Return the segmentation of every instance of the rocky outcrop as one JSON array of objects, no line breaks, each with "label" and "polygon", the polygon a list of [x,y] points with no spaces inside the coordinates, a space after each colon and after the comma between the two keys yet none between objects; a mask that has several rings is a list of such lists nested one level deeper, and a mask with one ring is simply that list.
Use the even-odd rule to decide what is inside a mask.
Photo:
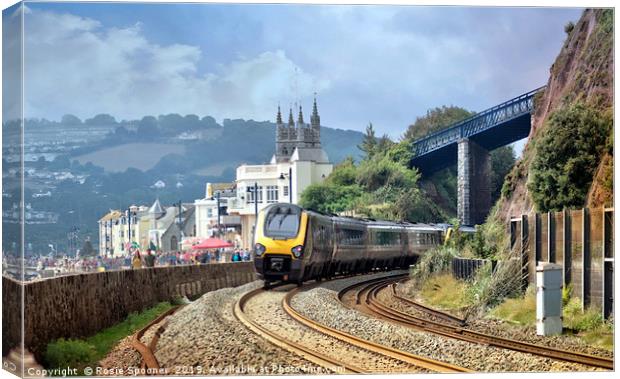
[{"label": "rocky outcrop", "polygon": [[[527,188],[527,184],[529,168],[535,153],[534,146],[541,133],[547,126],[546,121],[551,113],[563,106],[580,101],[601,110],[606,111],[613,107],[613,10],[606,9],[588,10],[584,11],[580,19],[568,33],[567,38],[558,57],[550,69],[550,75],[545,91],[536,97],[535,104],[536,109],[532,119],[532,129],[522,157],[506,178],[509,188],[499,201],[497,215],[503,220],[533,211],[534,206]],[[612,202],[613,191],[609,191],[609,170],[613,171],[613,149],[609,149],[602,157],[588,196],[587,206],[598,206]]]}]

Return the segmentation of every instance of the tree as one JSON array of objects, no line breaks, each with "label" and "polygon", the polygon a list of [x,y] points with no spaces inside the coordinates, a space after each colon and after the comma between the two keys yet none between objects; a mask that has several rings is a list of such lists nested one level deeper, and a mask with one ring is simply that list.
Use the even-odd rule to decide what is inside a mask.
[{"label": "tree", "polygon": [[82,122],[77,116],[70,114],[64,114],[61,119],[61,123],[64,125],[71,126],[78,125],[82,124]]},{"label": "tree", "polygon": [[84,243],[80,251],[80,255],[84,257],[90,257],[95,255],[96,251],[93,247],[91,242],[89,238],[87,238]]},{"label": "tree", "polygon": [[158,123],[156,118],[152,116],[145,116],[139,121],[138,125],[137,132],[141,138],[147,138],[159,135]]},{"label": "tree", "polygon": [[102,126],[115,124],[117,123],[114,117],[108,114],[99,114],[89,119],[87,119],[83,122],[88,125],[97,125]]},{"label": "tree", "polygon": [[366,127],[366,133],[361,143],[357,146],[363,153],[364,151],[366,159],[372,158],[377,148],[378,143],[372,123],[368,123],[370,124]]},{"label": "tree", "polygon": [[416,120],[413,124],[409,126],[403,137],[405,139],[415,140],[423,137],[427,135],[441,130],[457,122],[465,119],[474,115],[475,113],[459,107],[453,106],[443,106],[428,110],[425,116],[416,118]]}]

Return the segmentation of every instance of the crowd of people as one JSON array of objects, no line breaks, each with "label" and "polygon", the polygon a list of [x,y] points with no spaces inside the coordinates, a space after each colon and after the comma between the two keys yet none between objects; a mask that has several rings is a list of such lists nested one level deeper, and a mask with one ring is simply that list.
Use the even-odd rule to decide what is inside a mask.
[{"label": "crowd of people", "polygon": [[3,274],[17,278],[21,277],[21,267],[23,267],[28,280],[32,279],[65,275],[75,273],[80,273],[127,269],[135,269],[153,267],[231,262],[250,261],[251,257],[250,251],[246,249],[236,249],[232,251],[226,251],[219,249],[194,252],[183,252],[179,251],[165,252],[147,249],[144,253],[137,250],[123,257],[74,257],[32,256],[23,258],[3,255]]},{"label": "crowd of people", "polygon": [[[146,267],[184,265],[213,263],[230,261],[231,262],[250,261],[252,257],[248,249],[236,249],[231,252],[224,251],[220,249],[209,250],[195,253],[175,251],[177,252],[154,252],[150,249],[143,253],[138,250],[134,252],[130,262],[126,262],[128,266],[134,269]],[[127,256],[126,260],[130,259]]]}]

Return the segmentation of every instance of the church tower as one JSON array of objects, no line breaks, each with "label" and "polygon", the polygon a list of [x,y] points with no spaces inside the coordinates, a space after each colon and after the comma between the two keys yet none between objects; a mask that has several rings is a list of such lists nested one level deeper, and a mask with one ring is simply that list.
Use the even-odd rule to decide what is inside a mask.
[{"label": "church tower", "polygon": [[300,104],[297,120],[295,123],[291,106],[287,124],[283,123],[280,106],[278,106],[278,111],[276,117],[276,152],[274,162],[284,162],[289,161],[297,149],[306,149],[321,148],[320,135],[320,118],[317,107],[316,96],[313,103],[313,110],[310,119],[310,124],[306,124],[304,121],[302,106]]}]

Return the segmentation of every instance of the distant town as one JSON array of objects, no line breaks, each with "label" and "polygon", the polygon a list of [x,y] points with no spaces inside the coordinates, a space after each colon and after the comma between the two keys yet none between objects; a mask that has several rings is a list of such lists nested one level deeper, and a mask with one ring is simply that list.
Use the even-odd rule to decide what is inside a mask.
[{"label": "distant town", "polygon": [[[310,135],[285,134],[289,122],[277,126],[272,123],[226,119],[221,126],[212,117],[182,116],[173,114],[130,121],[117,121],[110,115],[101,114],[83,121],[73,115],[66,115],[58,122],[41,119],[26,120],[24,131],[24,184],[25,200],[24,223],[29,233],[24,245],[25,256],[76,256],[88,239],[101,256],[117,256],[125,252],[121,241],[127,238],[123,231],[113,229],[110,224],[124,222],[131,207],[136,223],[158,198],[166,217],[160,218],[155,228],[159,231],[157,235],[136,229],[132,240],[142,246],[153,238],[157,247],[171,247],[169,227],[176,228],[180,218],[187,222],[182,233],[175,233],[179,247],[186,238],[212,236],[217,213],[214,197],[220,196],[220,228],[238,232],[237,245],[246,247],[254,210],[243,193],[250,184],[259,181],[258,202],[261,207],[278,199],[288,200],[288,179],[279,179],[281,174],[288,176],[290,169],[299,181],[294,183],[293,201],[297,201],[301,192],[312,181],[301,173],[303,164],[291,164],[289,159],[295,154],[294,144],[308,148]],[[20,224],[19,204],[10,200],[18,197],[20,161],[19,143],[10,143],[19,139],[19,126],[8,122],[3,129],[5,141],[3,148],[3,223],[7,231],[16,230]],[[326,149],[337,161],[360,154],[356,146],[364,135],[359,132],[323,128]],[[246,164],[269,162],[273,154],[276,129],[280,140],[281,149],[274,166]],[[300,108],[289,110],[295,115],[292,129],[305,128],[319,133],[317,128],[299,121]],[[4,239],[3,251],[9,255],[19,248],[13,239]],[[316,161],[317,157],[304,155],[305,150],[301,150],[293,160],[297,162]],[[169,214],[179,210],[172,205],[182,201],[181,218]],[[321,168],[327,161],[327,154],[323,150],[317,163]],[[211,193],[207,194],[207,183],[213,183]],[[248,146],[245,139],[255,142]],[[314,143],[320,145],[318,138]]]}]

